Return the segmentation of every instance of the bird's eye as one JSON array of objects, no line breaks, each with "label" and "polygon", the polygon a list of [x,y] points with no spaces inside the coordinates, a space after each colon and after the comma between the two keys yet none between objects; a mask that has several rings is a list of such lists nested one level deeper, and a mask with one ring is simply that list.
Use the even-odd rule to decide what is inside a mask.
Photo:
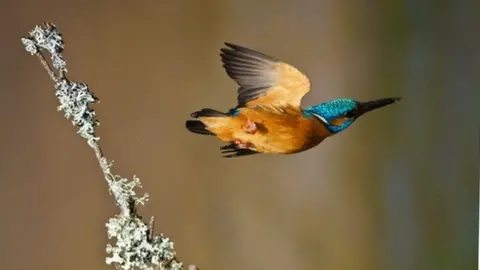
[{"label": "bird's eye", "polygon": [[350,118],[351,118],[355,117],[356,113],[355,114],[355,110],[349,110],[351,111],[347,111],[345,114],[345,117]]}]

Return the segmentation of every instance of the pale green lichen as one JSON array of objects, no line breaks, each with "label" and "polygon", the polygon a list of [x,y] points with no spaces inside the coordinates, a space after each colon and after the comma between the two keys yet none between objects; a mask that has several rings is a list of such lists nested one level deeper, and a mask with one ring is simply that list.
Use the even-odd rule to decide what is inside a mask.
[{"label": "pale green lichen", "polygon": [[22,38],[22,42],[24,45],[26,50],[32,54],[35,54],[41,50],[46,50],[50,53],[53,65],[57,69],[66,72],[66,62],[63,57],[62,52],[64,48],[64,42],[62,36],[53,24],[45,24],[41,26],[37,26],[29,33],[29,37]]},{"label": "pale green lichen", "polygon": [[179,270],[183,269],[182,263],[175,260],[174,244],[169,239],[159,235],[154,236],[153,239],[148,239],[149,231],[149,227],[142,222],[139,218],[132,218],[121,215],[115,217],[110,219],[106,225],[107,229],[108,237],[116,239],[115,246],[107,245],[106,252],[111,255],[105,259],[107,264],[116,264],[118,268],[125,270],[137,268],[142,269],[160,269]]},{"label": "pale green lichen", "polygon": [[63,111],[66,118],[71,120],[72,123],[78,127],[78,133],[81,137],[85,138],[90,145],[91,145],[100,139],[95,136],[95,127],[99,125],[99,123],[95,117],[95,111],[89,106],[98,102],[98,100],[89,89],[87,85],[83,83],[78,83],[62,78],[55,84],[56,92],[56,96],[60,103],[56,110]]},{"label": "pale green lichen", "polygon": [[[135,206],[147,202],[148,194],[138,198],[134,189],[141,187],[140,179],[135,176],[130,180],[114,174],[111,171],[112,164],[104,157],[99,144],[99,138],[95,134],[95,129],[99,124],[95,116],[95,112],[90,106],[99,101],[85,84],[68,80],[65,75],[67,71],[66,64],[62,54],[64,47],[62,36],[53,24],[44,24],[41,26],[37,26],[31,31],[29,36],[21,39],[26,50],[33,55],[37,55],[51,77],[55,82],[56,96],[60,103],[58,110],[63,111],[66,118],[70,120],[76,126],[81,137],[85,138],[94,151],[109,187],[109,192],[114,198],[121,211],[106,223],[108,238],[113,240],[115,244],[108,244],[106,250],[109,255],[106,259],[106,264],[114,264],[118,269],[127,270],[136,268],[140,269],[183,270],[183,264],[176,259],[173,242],[162,235],[153,235],[150,225],[145,224],[137,214]],[[51,53],[51,59],[56,72],[49,67],[44,58],[43,51]],[[196,270],[195,266],[189,267]]]}]

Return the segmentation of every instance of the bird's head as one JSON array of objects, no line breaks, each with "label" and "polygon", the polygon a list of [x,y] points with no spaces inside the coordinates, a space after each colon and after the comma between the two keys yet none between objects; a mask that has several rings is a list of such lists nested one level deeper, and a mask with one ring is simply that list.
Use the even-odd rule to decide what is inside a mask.
[{"label": "bird's head", "polygon": [[333,100],[306,108],[304,111],[307,116],[315,117],[326,125],[329,131],[333,134],[340,132],[348,127],[360,116],[368,112],[394,103],[402,99],[398,97],[393,97],[391,98],[386,98],[374,100],[373,101],[361,102],[350,99],[337,99]]}]

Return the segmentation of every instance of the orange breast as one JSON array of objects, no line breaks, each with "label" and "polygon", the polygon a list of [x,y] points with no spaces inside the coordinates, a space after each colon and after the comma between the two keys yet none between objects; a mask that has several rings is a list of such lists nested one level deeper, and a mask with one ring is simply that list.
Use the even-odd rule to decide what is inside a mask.
[{"label": "orange breast", "polygon": [[[327,137],[331,135],[323,124],[318,120],[314,118],[305,118],[299,109],[281,112],[256,108],[240,108],[238,116],[230,118],[228,126],[220,129],[214,130],[218,138],[224,141],[229,142],[237,139],[252,144],[251,149],[262,153],[283,154],[297,153],[308,149],[317,145]],[[255,122],[258,130],[255,134],[249,134],[243,131],[242,126],[247,123],[247,119],[250,121]]]}]

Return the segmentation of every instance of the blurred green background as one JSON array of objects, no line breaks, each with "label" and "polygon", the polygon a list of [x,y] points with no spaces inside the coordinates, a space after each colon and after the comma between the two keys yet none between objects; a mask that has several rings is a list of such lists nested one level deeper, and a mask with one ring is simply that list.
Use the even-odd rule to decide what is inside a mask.
[{"label": "blurred green background", "polygon": [[[102,101],[95,108],[101,122],[98,132],[106,157],[115,160],[114,171],[124,176],[138,175],[151,196],[150,204],[140,209],[143,216],[157,216],[157,229],[173,239],[180,259],[198,265],[202,270],[225,269],[353,269],[357,270],[454,269],[476,269],[478,236],[478,154],[480,63],[480,1],[414,1],[322,0],[256,1],[249,0],[199,1],[49,1],[3,1],[0,12],[2,37],[0,75],[0,117],[2,125],[0,152],[1,269],[113,269],[104,264],[106,237],[104,222],[117,211],[92,152],[58,111],[52,83],[37,59],[26,54],[20,41],[35,25],[47,20],[56,23],[66,40],[66,57],[71,79],[86,82]],[[304,99],[305,106],[340,97],[350,97],[361,101],[390,96],[404,96],[402,102],[363,117],[346,131],[303,153],[287,156],[254,156],[236,159],[220,159],[219,142],[210,137],[195,136],[185,130],[184,122],[192,111],[205,107],[225,110],[235,105],[236,85],[224,72],[218,54],[225,40],[267,53],[296,66],[310,77],[314,88]]]}]

